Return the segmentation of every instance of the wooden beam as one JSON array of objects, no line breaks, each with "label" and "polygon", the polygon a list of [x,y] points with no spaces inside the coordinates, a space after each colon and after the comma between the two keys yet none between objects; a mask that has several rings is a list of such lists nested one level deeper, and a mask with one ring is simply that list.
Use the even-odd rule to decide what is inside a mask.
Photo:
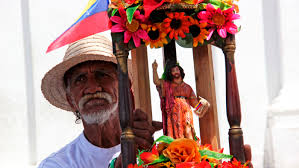
[{"label": "wooden beam", "polygon": [[163,56],[164,60],[163,61],[164,67],[165,67],[168,60],[175,60],[177,63],[176,51],[175,40],[171,40],[171,42],[170,42],[166,45],[164,45],[163,50]]},{"label": "wooden beam", "polygon": [[146,46],[143,45],[131,51],[132,61],[133,81],[134,95],[135,107],[136,109],[140,109],[148,114],[150,121],[152,121],[151,97],[150,90],[149,78],[148,65],[148,61],[147,50]]},{"label": "wooden beam", "polygon": [[208,100],[211,105],[207,113],[204,117],[200,119],[200,133],[202,144],[211,144],[214,149],[219,149],[220,147],[219,129],[218,122],[217,108],[216,99],[215,85],[214,76],[213,63],[211,49],[211,45],[207,45],[203,46],[199,46],[193,49],[194,69],[195,70],[196,88],[197,95],[198,95]]}]

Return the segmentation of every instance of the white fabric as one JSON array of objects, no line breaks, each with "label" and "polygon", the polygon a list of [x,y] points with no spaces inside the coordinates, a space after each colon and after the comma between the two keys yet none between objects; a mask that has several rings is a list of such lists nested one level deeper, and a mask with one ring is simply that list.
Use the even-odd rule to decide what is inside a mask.
[{"label": "white fabric", "polygon": [[111,148],[102,148],[95,146],[88,141],[82,132],[74,141],[67,145],[57,152],[52,154],[47,158],[41,162],[38,168],[108,168],[110,161],[119,155],[121,147],[118,145]]}]

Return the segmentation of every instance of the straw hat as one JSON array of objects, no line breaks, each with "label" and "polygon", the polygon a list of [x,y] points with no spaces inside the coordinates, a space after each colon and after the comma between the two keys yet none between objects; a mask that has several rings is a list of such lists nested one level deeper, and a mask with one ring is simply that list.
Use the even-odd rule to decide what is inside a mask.
[{"label": "straw hat", "polygon": [[[51,104],[61,109],[69,111],[73,111],[68,102],[66,98],[66,89],[64,84],[64,80],[63,80],[65,72],[74,66],[85,61],[96,60],[111,62],[117,64],[117,61],[115,57],[112,52],[112,44],[110,40],[103,36],[97,34],[90,36],[70,44],[66,52],[62,62],[57,65],[47,72],[42,80],[41,89],[44,96]],[[131,67],[129,63],[129,75],[131,71]]]}]

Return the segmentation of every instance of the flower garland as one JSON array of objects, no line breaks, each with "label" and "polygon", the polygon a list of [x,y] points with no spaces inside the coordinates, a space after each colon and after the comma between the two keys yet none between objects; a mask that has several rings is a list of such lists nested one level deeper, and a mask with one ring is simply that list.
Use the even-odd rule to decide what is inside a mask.
[{"label": "flower garland", "polygon": [[167,136],[162,136],[154,142],[151,151],[139,151],[139,154],[137,156],[138,160],[138,164],[133,165],[129,165],[128,168],[160,168],[164,167],[171,168],[229,168],[248,168],[247,164],[250,162],[246,162],[243,166],[240,161],[237,161],[234,157],[233,161],[222,161],[222,159],[231,159],[233,156],[222,153],[223,149],[217,151],[213,151],[210,145],[206,145],[202,146],[199,141],[184,138],[180,139],[173,139]]},{"label": "flower garland", "polygon": [[[195,47],[199,45],[208,44],[214,41],[220,43],[230,34],[234,35],[239,31],[238,27],[234,24],[234,21],[240,18],[238,5],[237,7],[233,0],[111,0],[109,11],[110,20],[112,25],[111,30],[112,34],[116,34],[117,40],[121,39],[126,43],[131,44],[132,48],[138,47],[142,44],[148,45],[152,48],[157,48],[162,47],[167,44],[173,39],[177,41],[182,47]],[[170,5],[170,8],[166,8],[165,5]]]}]

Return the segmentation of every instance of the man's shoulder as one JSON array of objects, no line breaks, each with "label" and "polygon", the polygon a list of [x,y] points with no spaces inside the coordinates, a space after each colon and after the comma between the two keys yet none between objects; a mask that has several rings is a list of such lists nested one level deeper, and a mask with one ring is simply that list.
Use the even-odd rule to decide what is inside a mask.
[{"label": "man's shoulder", "polygon": [[63,168],[63,165],[60,165],[60,164],[57,160],[55,156],[57,154],[55,153],[52,154],[48,157],[45,159],[40,163],[38,168]]},{"label": "man's shoulder", "polygon": [[69,159],[70,154],[74,152],[75,149],[76,151],[76,146],[79,140],[79,137],[77,138],[56,152],[53,153],[41,162],[38,168],[68,168],[68,164],[70,157]]}]

